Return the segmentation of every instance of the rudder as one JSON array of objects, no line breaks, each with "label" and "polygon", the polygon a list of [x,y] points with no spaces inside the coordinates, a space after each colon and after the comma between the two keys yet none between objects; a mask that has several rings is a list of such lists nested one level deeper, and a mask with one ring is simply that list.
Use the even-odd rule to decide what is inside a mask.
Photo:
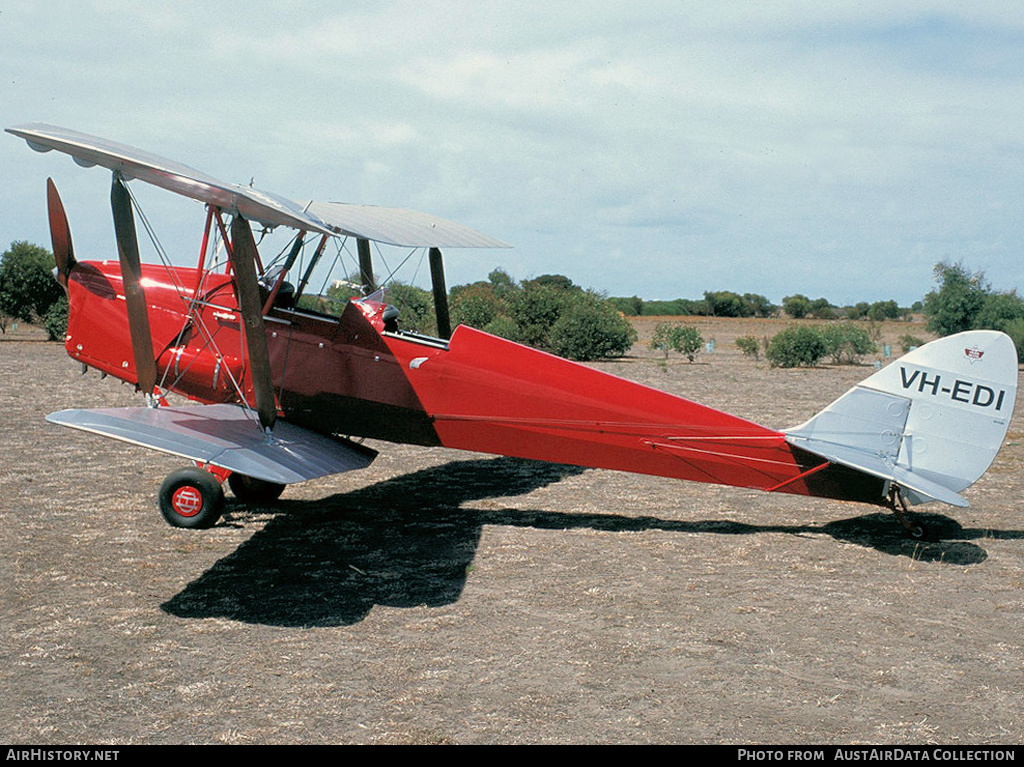
[{"label": "rudder", "polygon": [[1002,332],[979,330],[944,337],[912,351],[866,379],[807,422],[785,432],[789,442],[811,452],[898,484],[907,503],[916,504],[937,500],[963,507],[968,504],[959,494],[984,474],[1000,449],[1012,417],[1017,389],[1017,354],[1013,341]]}]

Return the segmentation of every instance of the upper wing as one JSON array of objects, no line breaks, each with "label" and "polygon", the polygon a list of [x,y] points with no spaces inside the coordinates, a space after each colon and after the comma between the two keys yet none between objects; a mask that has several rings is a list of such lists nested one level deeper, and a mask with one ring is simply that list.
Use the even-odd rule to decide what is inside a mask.
[{"label": "upper wing", "polygon": [[128,179],[134,178],[228,211],[236,210],[245,218],[270,226],[284,225],[301,230],[330,233],[323,222],[294,202],[282,197],[253,188],[220,181],[188,166],[142,150],[106,139],[43,123],[34,123],[7,128],[7,132],[26,140],[30,147],[41,153],[56,149],[72,156],[78,164],[88,167],[96,165],[121,173]]},{"label": "upper wing", "polygon": [[254,188],[221,181],[186,165],[140,149],[99,137],[44,123],[32,123],[6,128],[7,132],[26,140],[30,147],[41,152],[56,150],[68,154],[85,167],[97,165],[122,174],[127,179],[134,178],[228,211],[238,211],[244,218],[270,226],[284,225],[301,230],[332,234],[338,233],[391,245],[419,247],[505,248],[508,244],[461,225],[429,214],[404,209],[330,202],[309,204],[304,207],[286,198]]},{"label": "upper wing", "polygon": [[454,222],[414,210],[332,202],[313,202],[307,207],[308,211],[342,234],[375,241],[385,244],[408,247],[465,248],[506,248],[511,246],[501,241]]}]

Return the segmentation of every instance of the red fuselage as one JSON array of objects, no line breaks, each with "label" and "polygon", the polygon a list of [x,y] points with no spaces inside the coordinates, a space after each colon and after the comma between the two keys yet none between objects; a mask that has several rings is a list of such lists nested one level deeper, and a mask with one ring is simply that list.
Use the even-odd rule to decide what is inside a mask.
[{"label": "red fuselage", "polygon": [[[881,481],[830,463],[787,444],[782,433],[701,405],[461,325],[448,342],[384,329],[384,304],[367,300],[350,302],[339,318],[294,308],[274,307],[264,319],[279,417],[318,432],[475,451],[759,489],[880,503]],[[161,387],[203,403],[253,401],[236,295],[230,275],[208,273],[196,299],[197,270],[144,265],[142,278]],[[70,315],[66,348],[72,358],[129,382],[137,383],[118,262],[77,263],[69,281]]]}]

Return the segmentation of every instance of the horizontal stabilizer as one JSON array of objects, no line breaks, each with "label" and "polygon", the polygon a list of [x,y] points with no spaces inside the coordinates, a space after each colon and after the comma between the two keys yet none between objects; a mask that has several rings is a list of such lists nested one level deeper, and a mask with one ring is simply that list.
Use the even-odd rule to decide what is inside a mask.
[{"label": "horizontal stabilizer", "polygon": [[837,444],[810,439],[800,439],[786,435],[788,441],[831,462],[850,467],[874,476],[896,482],[902,489],[914,491],[921,497],[918,502],[935,500],[959,507],[968,507],[968,502],[962,496],[937,483],[913,474],[880,455]]},{"label": "horizontal stabilizer", "polygon": [[247,410],[237,405],[216,405],[156,408],[144,407],[64,410],[46,416],[50,422],[98,434],[215,466],[268,482],[290,484],[368,466],[376,456],[376,451],[346,440],[331,438],[283,421],[278,421],[269,439]]}]

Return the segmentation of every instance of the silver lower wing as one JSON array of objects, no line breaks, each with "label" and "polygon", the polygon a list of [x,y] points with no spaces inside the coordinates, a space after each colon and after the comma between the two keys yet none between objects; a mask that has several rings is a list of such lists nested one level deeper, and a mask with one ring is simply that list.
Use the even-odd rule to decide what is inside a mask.
[{"label": "silver lower wing", "polygon": [[283,421],[278,421],[270,438],[262,431],[250,412],[237,405],[221,405],[153,408],[143,407],[63,410],[46,416],[50,422],[98,434],[219,467],[261,480],[282,484],[290,484],[368,466],[377,455],[376,451],[347,440],[329,437]]}]

